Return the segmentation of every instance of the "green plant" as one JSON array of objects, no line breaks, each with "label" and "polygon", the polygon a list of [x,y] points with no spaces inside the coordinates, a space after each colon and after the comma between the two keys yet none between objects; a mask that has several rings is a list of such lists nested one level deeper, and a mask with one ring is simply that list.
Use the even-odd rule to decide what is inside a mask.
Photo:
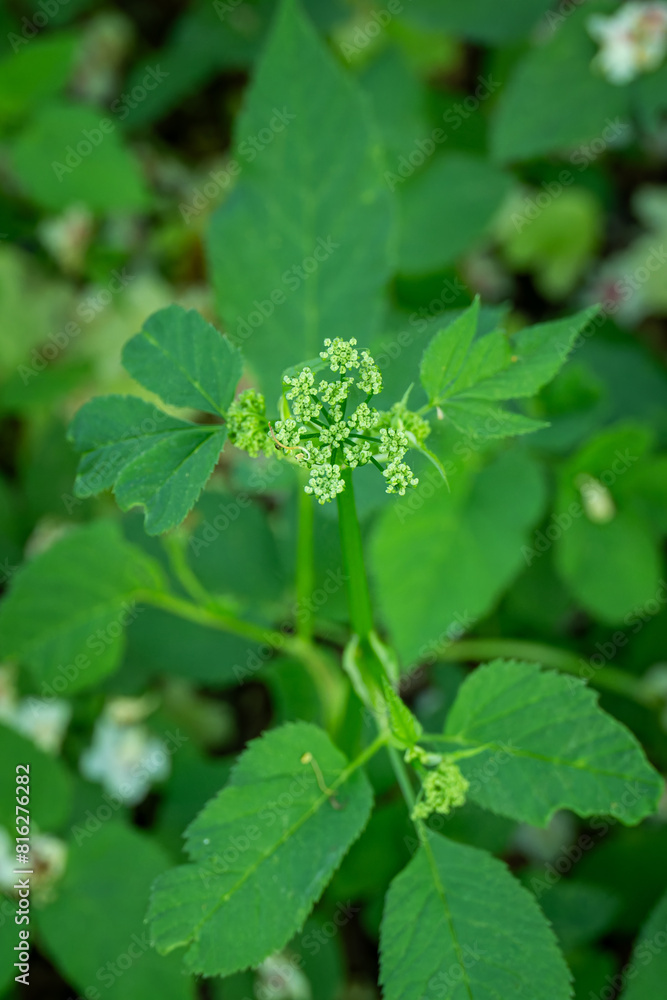
[{"label": "green plant", "polygon": [[[657,342],[664,270],[664,188],[626,188],[656,181],[665,66],[634,80],[623,87],[602,76],[583,10],[548,12],[545,0],[521,0],[500,13],[493,0],[412,0],[387,20],[360,2],[194,3],[181,12],[136,15],[138,61],[123,84],[101,64],[82,70],[80,33],[96,63],[98,30],[118,71],[130,42],[129,20],[97,21],[86,0],[58,12],[75,25],[29,41],[34,25],[25,17],[0,65],[0,125],[15,205],[0,197],[3,225],[21,245],[0,249],[0,584],[0,757],[30,767],[31,936],[50,997],[62,981],[85,1000],[308,1000],[375,995],[375,970],[388,1000],[616,1000],[655,1000],[665,975],[664,805],[658,806],[665,763],[664,580],[667,480],[664,372],[639,340]],[[0,997],[12,997],[16,906],[11,860],[15,787],[8,782],[0,799]],[[587,285],[598,253],[619,284]],[[610,318],[646,316],[648,327],[621,331]],[[201,283],[202,239],[215,302]],[[233,119],[234,143],[222,141],[220,115]],[[145,64],[146,43],[160,47],[153,68]]]},{"label": "green plant", "polygon": [[[379,637],[374,618],[353,485],[355,469],[372,463],[383,476],[387,491],[403,495],[420,483],[403,458],[411,448],[428,454],[429,416],[482,436],[490,426],[493,437],[535,430],[541,423],[498,405],[504,400],[533,396],[557,371],[592,313],[524,330],[512,339],[499,329],[476,339],[479,309],[477,302],[431,340],[422,360],[421,380],[429,401],[417,412],[407,408],[408,393],[381,412],[372,405],[382,391],[382,376],[370,353],[352,340],[326,340],[319,357],[284,374],[277,420],[268,420],[263,396],[247,388],[233,399],[242,368],[241,353],[197,314],[173,306],[153,316],[123,351],[126,369],[166,405],[199,409],[225,421],[201,426],[178,419],[135,397],[100,397],[89,402],[76,415],[70,436],[82,456],[77,484],[79,497],[113,486],[121,508],[143,505],[149,534],[176,528],[188,513],[214,468],[226,437],[253,456],[272,452],[307,474],[297,567],[303,593],[312,578],[311,501],[336,502],[352,633],[342,659],[359,701],[376,724],[377,737],[349,762],[323,730],[305,722],[285,725],[255,741],[241,756],[227,784],[186,829],[189,862],[159,877],[153,888],[149,914],[153,942],[162,955],[183,947],[190,972],[225,976],[256,965],[283,947],[300,928],[344,855],[368,823],[373,795],[362,767],[383,748],[387,752],[415,826],[418,845],[410,865],[391,883],[381,933],[382,981],[386,997],[412,999],[458,982],[472,999],[516,991],[527,997],[569,997],[569,973],[535,901],[491,855],[450,841],[430,829],[428,820],[471,801],[511,819],[544,825],[563,807],[585,816],[606,814],[632,825],[654,811],[663,785],[630,732],[601,710],[583,683],[516,660],[494,660],[462,683],[442,733],[426,733],[394,689],[400,680],[396,655]],[[168,591],[142,592],[142,597],[179,614],[276,644],[271,633],[220,608],[207,595],[191,588],[193,601],[187,603]],[[310,669],[329,675],[307,618],[284,645]],[[502,754],[496,781],[480,781],[484,764]]]}]

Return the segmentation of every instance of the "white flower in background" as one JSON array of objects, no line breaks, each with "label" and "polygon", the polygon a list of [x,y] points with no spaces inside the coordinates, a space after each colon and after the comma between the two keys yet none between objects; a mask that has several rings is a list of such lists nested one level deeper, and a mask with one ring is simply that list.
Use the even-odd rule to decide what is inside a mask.
[{"label": "white flower in background", "polygon": [[[67,860],[67,846],[64,841],[50,835],[33,831],[30,835],[30,865],[24,866],[34,873],[29,876],[31,888],[43,900],[49,897],[52,886],[64,873]],[[6,829],[0,827],[0,890],[11,894],[17,879],[22,876],[14,873],[20,866],[16,864],[16,842]]]},{"label": "white flower in background", "polygon": [[257,969],[257,982],[255,988],[255,995],[261,1000],[311,1000],[312,994],[310,983],[296,963],[283,953],[278,953],[270,956],[261,963]]},{"label": "white flower in background", "polygon": [[[127,805],[136,805],[144,798],[152,784],[163,780],[169,775],[170,769],[169,753],[163,741],[151,734],[147,728],[134,720],[147,714],[147,699],[131,699],[123,698],[109,703],[95,725],[92,744],[82,755],[80,761],[80,772],[89,780],[101,783],[107,792],[117,796]],[[131,702],[139,703],[132,707]]]},{"label": "white flower in background", "polygon": [[667,51],[667,2],[628,2],[610,17],[598,15],[592,16],[587,23],[589,33],[600,45],[600,51],[593,62],[610,82],[621,85],[631,81],[641,74],[656,69],[662,61]]},{"label": "white flower in background", "polygon": [[139,723],[145,720],[159,706],[159,697],[151,693],[147,693],[139,698],[125,697],[118,697],[109,702],[106,707],[107,714],[116,724],[127,726]]},{"label": "white flower in background", "polygon": [[44,219],[38,224],[37,233],[42,244],[66,273],[77,274],[82,270],[86,254],[94,229],[94,217],[85,205],[73,204],[66,209],[60,215]]},{"label": "white flower in background", "polygon": [[598,480],[586,474],[580,474],[576,480],[576,484],[580,491],[586,517],[593,523],[602,524],[609,523],[616,516],[616,508],[611,494],[605,485]]},{"label": "white flower in background", "polygon": [[60,699],[46,701],[32,697],[18,699],[13,672],[9,667],[0,667],[0,722],[17,731],[30,739],[43,750],[49,753],[57,753],[60,749],[71,715],[71,707],[69,703]]}]

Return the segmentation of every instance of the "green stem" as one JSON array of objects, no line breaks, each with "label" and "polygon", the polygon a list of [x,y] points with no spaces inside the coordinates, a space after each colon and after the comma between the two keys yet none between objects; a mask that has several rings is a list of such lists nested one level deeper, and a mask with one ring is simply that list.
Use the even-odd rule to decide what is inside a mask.
[{"label": "green stem", "polygon": [[377,738],[354,759],[341,774],[334,784],[334,788],[341,784],[355,771],[370,760],[381,748],[387,744],[388,737],[386,733],[380,733]]},{"label": "green stem", "polygon": [[169,559],[170,568],[188,595],[197,603],[208,606],[215,602],[213,598],[199,580],[188,563],[183,538],[177,534],[163,536],[162,542]]},{"label": "green stem", "polygon": [[297,630],[300,637],[305,640],[309,640],[312,635],[312,595],[314,588],[314,566],[313,562],[314,550],[313,534],[314,522],[314,504],[313,497],[303,491],[304,482],[300,481],[305,478],[301,473],[299,486],[297,555],[296,578],[297,604]]},{"label": "green stem", "polygon": [[299,660],[309,673],[319,693],[328,724],[336,728],[343,708],[345,690],[338,671],[334,671],[315,645],[299,636],[287,635],[280,631],[273,630],[245,621],[212,606],[206,607],[191,602],[172,594],[154,591],[143,591],[136,594],[136,599],[199,625],[230,633],[290,654]]},{"label": "green stem", "polygon": [[397,748],[388,744],[388,749],[391,766],[394,771],[396,778],[410,813],[412,812],[416,803],[416,796],[412,785],[410,779],[408,770]]},{"label": "green stem", "polygon": [[[544,644],[524,640],[497,638],[473,638],[453,642],[440,648],[437,653],[439,659],[445,661],[456,661],[467,660],[484,661],[499,658],[516,658],[539,663],[588,680],[593,686],[625,696],[642,704],[648,705],[652,702],[643,691],[637,679],[621,670],[613,667],[592,667],[582,658],[573,653]],[[588,668],[594,672],[589,676],[582,668]]]},{"label": "green stem", "polygon": [[[243,620],[214,608],[193,603],[170,593],[157,591],[140,591],[135,596],[137,601],[148,604],[200,625],[231,633],[256,642],[276,646],[276,633],[269,629]],[[280,636],[284,640],[282,644],[286,649],[290,642],[290,637]]]},{"label": "green stem", "polygon": [[356,511],[351,468],[345,468],[341,474],[346,487],[337,497],[343,566],[345,574],[351,623],[354,630],[361,639],[365,639],[373,629],[373,621],[370,595],[365,568],[361,533]]}]

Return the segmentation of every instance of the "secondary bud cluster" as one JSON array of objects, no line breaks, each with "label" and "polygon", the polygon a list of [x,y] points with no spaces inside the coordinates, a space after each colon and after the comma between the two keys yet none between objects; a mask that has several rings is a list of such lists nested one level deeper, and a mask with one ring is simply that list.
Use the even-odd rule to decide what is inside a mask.
[{"label": "secondary bud cluster", "polygon": [[469,787],[469,783],[456,764],[445,756],[429,753],[418,745],[406,751],[405,758],[408,761],[418,760],[421,765],[433,767],[423,775],[421,794],[411,814],[413,820],[425,820],[434,812],[447,816],[453,809],[464,805]]},{"label": "secondary bud cluster", "polygon": [[264,398],[252,390],[243,391],[227,412],[230,441],[255,456],[272,448],[309,471],[309,480],[305,490],[323,504],[334,499],[345,488],[342,470],[374,463],[386,479],[388,493],[405,494],[407,488],[417,486],[418,480],[404,459],[410,447],[420,447],[430,430],[428,423],[401,401],[385,412],[380,412],[368,403],[382,391],[382,374],[369,351],[357,348],[357,339],[326,339],[318,363],[306,365],[295,374],[283,376],[284,397],[283,416],[272,428],[266,421]]}]

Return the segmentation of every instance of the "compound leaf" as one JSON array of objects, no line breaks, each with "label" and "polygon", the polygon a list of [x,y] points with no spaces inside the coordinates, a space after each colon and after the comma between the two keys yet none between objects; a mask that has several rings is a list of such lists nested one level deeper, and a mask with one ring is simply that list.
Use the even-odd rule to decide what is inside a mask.
[{"label": "compound leaf", "polygon": [[75,495],[86,498],[114,486],[117,502],[124,511],[138,504],[146,508],[146,533],[154,535],[179,525],[193,506],[214,469],[227,436],[226,428],[218,425],[198,425],[173,417],[139,397],[113,395],[92,399],[78,411],[70,427],[69,438],[77,451],[83,452],[75,484]]},{"label": "compound leaf", "polygon": [[463,682],[447,720],[445,734],[456,749],[480,749],[478,754],[459,760],[460,768],[471,784],[469,795],[476,803],[501,815],[544,827],[556,811],[567,807],[582,816],[611,815],[631,826],[654,812],[663,789],[662,778],[651,768],[637,740],[624,726],[599,708],[596,694],[578,679],[542,670],[537,664],[498,660],[477,669]]},{"label": "compound leaf", "polygon": [[243,362],[241,353],[195,310],[187,310],[174,304],[151,315],[144,324],[142,331],[126,343],[122,357],[124,368],[142,385],[159,396],[168,405],[192,408],[224,417],[242,373]]},{"label": "compound leaf", "polygon": [[132,618],[132,603],[141,591],[162,588],[162,574],[159,566],[139,549],[126,542],[115,523],[99,521],[69,533],[20,569],[12,580],[8,593],[0,606],[0,647],[2,656],[28,664],[47,693],[70,693],[96,683],[118,666],[124,646],[124,624]]},{"label": "compound leaf", "polygon": [[531,893],[518,884],[504,864],[483,851],[425,831],[424,842],[406,868],[393,881],[387,895],[381,931],[381,980],[385,1000],[418,1000],[422,997],[443,997],[470,1000],[495,1000],[512,997],[534,1000],[570,1000],[570,974],[557,946],[556,938]]},{"label": "compound leaf", "polygon": [[470,395],[485,399],[502,400],[532,396],[554,377],[566,361],[576,339],[599,310],[594,306],[569,317],[528,327],[520,331],[509,340],[510,350],[501,359],[495,371],[482,371],[480,377],[469,388]]},{"label": "compound leaf", "polygon": [[439,406],[459,431],[476,439],[489,439],[530,432],[544,427],[545,423],[504,408],[498,402],[532,396],[552,379],[565,362],[576,338],[596,312],[596,308],[587,309],[575,316],[526,328],[510,339],[502,330],[495,330],[475,340],[479,308],[477,301],[447,327],[437,333],[426,348],[421,365],[421,380],[432,406]]},{"label": "compound leaf", "polygon": [[225,975],[258,964],[269,954],[282,948],[302,924],[349,847],[366,825],[372,804],[371,787],[356,762],[350,765],[321,729],[307,723],[287,724],[252,742],[235,767],[228,785],[208,804],[186,831],[186,847],[192,863],[167,871],[154,885],[149,914],[153,942],[162,955],[185,945],[185,963],[190,971],[211,975]]}]

